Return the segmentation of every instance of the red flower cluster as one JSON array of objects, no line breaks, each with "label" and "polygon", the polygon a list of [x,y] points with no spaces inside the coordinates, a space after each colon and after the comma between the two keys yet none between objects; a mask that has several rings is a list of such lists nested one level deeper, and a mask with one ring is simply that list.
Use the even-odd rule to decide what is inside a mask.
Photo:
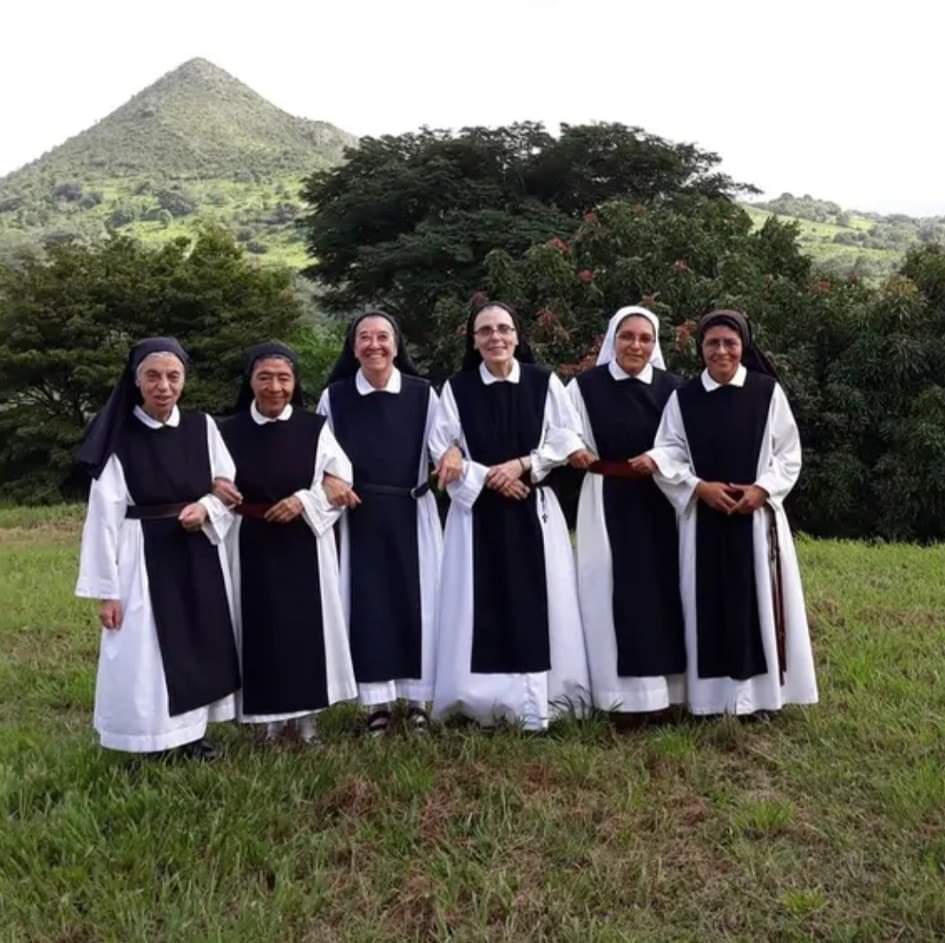
[{"label": "red flower cluster", "polygon": [[675,328],[675,349],[678,351],[683,351],[688,347],[693,336],[697,328],[697,323],[693,320],[687,320]]},{"label": "red flower cluster", "polygon": [[570,245],[565,241],[558,237],[554,237],[546,243],[551,247],[564,254],[570,253]]}]

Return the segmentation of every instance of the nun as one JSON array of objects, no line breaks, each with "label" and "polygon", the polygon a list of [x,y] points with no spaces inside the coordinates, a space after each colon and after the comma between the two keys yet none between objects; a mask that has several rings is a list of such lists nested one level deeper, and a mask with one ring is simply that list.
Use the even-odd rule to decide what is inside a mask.
[{"label": "nun", "polygon": [[179,748],[197,758],[212,759],[216,751],[203,739],[208,722],[233,719],[240,676],[232,621],[230,585],[223,543],[232,515],[211,492],[214,477],[233,477],[234,465],[212,418],[200,412],[182,412],[177,405],[186,381],[188,357],[175,338],[146,338],[131,349],[126,367],[103,410],[94,418],[77,458],[93,477],[83,532],[76,596],[98,599],[102,634],[95,694],[94,725],[104,748],[150,754]]},{"label": "nun", "polygon": [[243,681],[239,704],[239,721],[249,724],[266,724],[266,737],[272,740],[293,728],[302,742],[317,744],[316,713],[335,702],[354,699],[356,692],[339,587],[333,527],[342,512],[331,505],[321,485],[327,473],[351,483],[351,465],[322,416],[305,411],[296,353],[284,344],[272,342],[256,346],[246,352],[244,377],[233,416],[222,425],[222,434],[236,465],[235,488],[227,494],[239,515],[228,540]]},{"label": "nun", "polygon": [[571,545],[564,517],[553,491],[543,486],[548,473],[583,448],[576,414],[562,383],[550,371],[535,364],[511,307],[492,301],[473,312],[467,323],[464,368],[445,383],[431,438],[431,450],[437,460],[458,445],[465,457],[461,477],[447,487],[452,501],[447,517],[439,610],[434,717],[462,714],[486,726],[505,720],[529,731],[543,731],[558,714],[569,711],[582,715],[589,702],[589,682]]},{"label": "nun", "polygon": [[425,734],[429,728],[428,702],[432,700],[435,651],[435,615],[443,535],[435,501],[429,487],[430,461],[427,442],[438,399],[430,384],[416,374],[397,320],[385,311],[371,310],[354,319],[348,329],[345,344],[318,405],[353,464],[353,486],[333,478],[326,487],[336,504],[348,509],[340,523],[341,588],[360,703],[366,710],[366,733],[377,738],[389,733],[394,703],[406,700],[408,731]]},{"label": "nun", "polygon": [[645,307],[622,307],[611,319],[595,366],[569,383],[568,391],[581,422],[581,435],[589,449],[572,456],[571,465],[587,469],[579,497],[576,544],[578,582],[594,705],[601,710],[625,713],[658,711],[685,700],[685,649],[679,583],[677,530],[674,511],[652,479],[653,464],[640,459],[651,446],[667,399],[684,381],[666,370],[660,348],[658,318]]},{"label": "nun", "polygon": [[655,480],[676,509],[680,544],[680,582],[685,622],[688,706],[694,714],[746,714],[779,710],[784,704],[813,704],[818,696],[802,587],[793,541],[783,505],[802,468],[798,430],[784,392],[767,357],[754,346],[749,320],[739,311],[716,310],[701,318],[697,331],[697,347],[705,369],[669,397],[649,458],[659,470]]}]

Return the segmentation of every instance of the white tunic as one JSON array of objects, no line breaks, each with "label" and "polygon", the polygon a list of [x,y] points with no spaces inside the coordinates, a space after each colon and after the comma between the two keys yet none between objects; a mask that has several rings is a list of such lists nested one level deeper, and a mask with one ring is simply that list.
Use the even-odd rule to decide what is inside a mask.
[{"label": "white tunic", "polygon": [[[582,483],[579,501],[576,534],[576,558],[580,605],[584,629],[594,705],[601,710],[623,712],[643,712],[660,710],[685,700],[685,675],[642,677],[622,677],[617,674],[618,653],[613,614],[614,575],[612,554],[604,510],[603,490],[604,476],[587,472]],[[581,425],[581,434],[589,450],[597,454],[593,430],[577,379],[571,381],[567,388]],[[630,377],[615,360],[609,360],[608,368],[614,380],[623,381]],[[652,382],[653,367],[648,363],[635,379],[648,384]]]},{"label": "white tunic", "polygon": [[[436,660],[436,643],[435,624],[443,543],[442,529],[434,495],[429,491],[416,500],[421,617],[421,677],[358,684],[359,701],[366,706],[386,704],[401,698],[416,702],[427,702],[433,698],[433,683]],[[346,624],[350,614],[350,540],[346,516],[342,516],[340,524],[341,543],[340,581]],[[428,450],[424,448],[418,458],[417,485],[428,481],[430,462]],[[427,442],[437,410],[438,398],[431,386],[424,437]],[[375,389],[359,369],[355,378],[356,391],[363,397],[380,391]],[[400,394],[402,384],[400,371],[395,367],[383,392]],[[332,424],[330,396],[327,388],[321,395],[317,409]]]},{"label": "white tunic", "polygon": [[[566,523],[554,492],[540,487],[535,505],[541,528],[545,558],[551,670],[542,672],[514,673],[474,673],[470,670],[473,638],[474,577],[473,566],[473,506],[485,483],[488,466],[465,460],[461,479],[447,487],[452,500],[447,519],[438,616],[438,649],[433,711],[436,718],[459,712],[487,726],[504,719],[521,725],[526,730],[545,730],[552,718],[573,708],[581,716],[590,702],[589,680],[578,599],[573,557]],[[531,479],[540,482],[554,468],[565,463],[569,454],[582,447],[573,407],[560,380],[552,374],[546,396],[540,444],[531,455]],[[430,449],[436,460],[455,442],[469,455],[456,402],[448,381],[444,386],[430,440]],[[516,360],[510,376],[502,382],[481,364],[479,374],[484,383],[520,382],[520,367]]]},{"label": "white tunic", "polygon": [[[103,747],[130,752],[151,752],[170,749],[201,738],[209,721],[231,720],[235,711],[233,695],[173,717],[169,713],[167,688],[150,595],[141,521],[124,517],[128,505],[133,505],[120,460],[113,453],[99,477],[92,482],[82,539],[76,596],[104,600],[120,600],[124,618],[119,630],[102,630],[96,686],[93,723]],[[233,596],[223,542],[233,516],[216,497],[208,494],[199,500],[209,513],[202,532],[218,551],[231,613]],[[207,416],[207,436],[212,477],[234,478],[234,465],[214,421]],[[150,428],[162,427],[138,406],[133,415]],[[166,424],[175,428],[180,422],[180,414],[175,406]]]},{"label": "white tunic", "polygon": [[[761,710],[777,710],[786,704],[813,704],[818,696],[802,587],[796,554],[783,503],[796,482],[801,466],[801,448],[797,427],[783,389],[775,383],[759,457],[755,484],[769,492],[767,504],[776,515],[784,599],[786,666],[783,687],[780,682],[768,556],[767,513],[764,506],[753,513],[754,562],[763,648],[769,672],[746,680],[698,677],[696,588],[696,485],[700,482],[694,472],[677,394],[673,393],[667,402],[651,455],[659,469],[656,482],[676,508],[679,529],[681,591],[686,631],[688,705],[693,714],[746,714]],[[700,377],[707,392],[720,388],[705,370]],[[730,383],[743,387],[747,371],[741,365]]]},{"label": "white tunic", "polygon": [[[328,705],[357,697],[356,688],[339,585],[338,562],[333,529],[341,511],[331,506],[322,487],[323,475],[329,473],[350,483],[353,479],[350,462],[326,422],[320,433],[313,461],[313,477],[311,487],[293,492],[303,505],[302,518],[315,537],[324,644]],[[239,535],[243,518],[238,514],[226,540],[234,588],[233,605],[239,652],[242,664],[241,579],[253,577],[242,573],[240,562]],[[319,712],[303,711],[269,714],[245,714],[242,707],[242,696],[237,696],[238,720],[249,724],[278,722]],[[260,414],[254,400],[250,407],[251,417],[259,426],[269,422],[290,420],[293,410],[292,404],[287,404],[278,417],[270,418]]]}]

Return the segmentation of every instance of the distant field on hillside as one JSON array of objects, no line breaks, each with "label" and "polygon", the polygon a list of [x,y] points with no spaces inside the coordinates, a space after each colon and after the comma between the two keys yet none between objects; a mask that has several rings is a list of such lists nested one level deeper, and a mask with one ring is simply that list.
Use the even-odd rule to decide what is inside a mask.
[{"label": "distant field on hillside", "polygon": [[4,919],[0,939],[14,941],[310,941],[573,941],[577,943],[700,941],[940,941],[945,935],[945,621],[945,549],[799,540],[823,703],[759,721],[685,719],[622,733],[602,719],[561,722],[547,737],[529,737],[511,729],[489,735],[454,726],[425,741],[366,742],[355,735],[356,717],[349,708],[332,710],[324,719],[326,746],[315,750],[257,745],[247,730],[217,729],[227,755],[217,765],[162,764],[100,751],[89,726],[98,637],[92,604],[72,598],[81,508],[0,509],[0,805],[0,897]]}]

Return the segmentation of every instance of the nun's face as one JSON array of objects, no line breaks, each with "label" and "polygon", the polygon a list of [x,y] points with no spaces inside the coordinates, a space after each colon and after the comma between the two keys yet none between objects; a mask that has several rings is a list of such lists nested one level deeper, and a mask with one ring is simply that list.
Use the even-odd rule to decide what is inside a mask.
[{"label": "nun's face", "polygon": [[616,331],[614,343],[615,357],[619,366],[631,376],[636,376],[649,363],[655,346],[656,338],[652,323],[645,316],[631,315],[621,321]]},{"label": "nun's face", "polygon": [[737,331],[725,325],[718,325],[709,328],[704,335],[702,343],[702,355],[710,375],[717,383],[725,384],[731,381],[741,362],[742,354],[742,341]]},{"label": "nun's face", "polygon": [[136,379],[141,394],[144,411],[154,418],[163,421],[167,419],[180,398],[185,383],[185,368],[178,357],[169,353],[156,353],[145,357],[137,368]]},{"label": "nun's face", "polygon": [[371,316],[363,319],[357,325],[353,342],[354,354],[366,374],[380,375],[389,373],[392,369],[397,352],[397,345],[394,330],[391,324],[386,318],[379,316]]},{"label": "nun's face", "polygon": [[479,351],[488,369],[502,369],[508,366],[514,355],[518,343],[517,334],[513,318],[506,310],[496,307],[489,307],[482,310],[477,316],[473,325],[473,341],[475,349]]},{"label": "nun's face", "polygon": [[292,398],[295,388],[295,378],[292,366],[286,359],[279,357],[258,359],[253,367],[250,384],[258,410],[264,415],[271,418],[279,416]]}]

